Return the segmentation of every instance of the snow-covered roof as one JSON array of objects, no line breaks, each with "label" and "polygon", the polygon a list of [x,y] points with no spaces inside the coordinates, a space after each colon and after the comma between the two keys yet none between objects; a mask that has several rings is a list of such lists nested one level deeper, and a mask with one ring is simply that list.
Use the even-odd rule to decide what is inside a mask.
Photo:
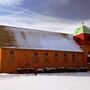
[{"label": "snow-covered roof", "polygon": [[[66,51],[71,51],[82,52],[82,50],[80,48],[73,39],[73,36],[69,34],[65,34],[53,32],[43,31],[30,29],[20,28],[13,27],[7,26],[0,26],[0,33],[1,33],[3,37],[1,38],[0,37],[0,41],[2,38],[4,38],[2,42],[4,44],[0,45],[2,47],[17,47],[21,48],[36,49],[51,50]],[[5,33],[6,31],[6,35]],[[2,32],[3,31],[5,32]],[[4,35],[6,36],[3,36]]]}]

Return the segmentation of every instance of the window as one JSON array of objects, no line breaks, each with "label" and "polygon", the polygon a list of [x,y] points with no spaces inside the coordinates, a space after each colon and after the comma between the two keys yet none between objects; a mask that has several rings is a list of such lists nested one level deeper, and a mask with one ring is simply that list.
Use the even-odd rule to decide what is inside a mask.
[{"label": "window", "polygon": [[34,54],[34,63],[38,63],[38,53],[36,51]]},{"label": "window", "polygon": [[76,59],[75,54],[72,54],[72,62],[74,63]]},{"label": "window", "polygon": [[90,57],[87,57],[87,63],[90,64]]},{"label": "window", "polygon": [[76,40],[75,38],[76,42],[80,42],[80,38],[76,38]]},{"label": "window", "polygon": [[90,43],[90,36],[87,36],[87,39]]},{"label": "window", "polygon": [[55,53],[55,63],[59,62],[58,61],[58,55],[59,54]]},{"label": "window", "polygon": [[87,63],[89,63],[90,65],[90,51],[88,51]]},{"label": "window", "polygon": [[88,57],[90,57],[90,51],[88,51]]},{"label": "window", "polygon": [[48,60],[48,53],[45,53],[45,61],[47,64]]},{"label": "window", "polygon": [[90,51],[88,51],[88,54],[90,54]]},{"label": "window", "polygon": [[12,51],[10,51],[10,62],[13,63],[14,59],[14,52]]},{"label": "window", "polygon": [[64,59],[67,63],[67,55],[68,54],[64,53]]}]

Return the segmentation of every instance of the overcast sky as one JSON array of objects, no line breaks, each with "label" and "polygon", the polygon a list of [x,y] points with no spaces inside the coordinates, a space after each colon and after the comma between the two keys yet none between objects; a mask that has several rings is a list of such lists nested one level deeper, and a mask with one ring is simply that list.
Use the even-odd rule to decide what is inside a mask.
[{"label": "overcast sky", "polygon": [[90,19],[90,0],[0,0],[0,24],[11,25],[15,26],[19,26],[23,27],[39,29],[44,30],[54,31],[58,32],[73,33],[76,27],[77,29],[78,25],[79,27],[82,21],[83,23],[84,21],[85,25],[89,26]]}]

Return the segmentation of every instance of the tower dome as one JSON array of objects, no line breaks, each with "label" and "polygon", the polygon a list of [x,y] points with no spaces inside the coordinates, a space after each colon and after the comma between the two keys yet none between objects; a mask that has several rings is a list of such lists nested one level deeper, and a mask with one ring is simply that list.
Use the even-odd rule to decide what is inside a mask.
[{"label": "tower dome", "polygon": [[85,34],[90,34],[90,28],[86,26],[82,25],[82,26],[76,29],[74,33],[74,36],[84,33]]},{"label": "tower dome", "polygon": [[82,25],[82,26],[76,29],[74,33],[74,36],[73,36],[76,42],[80,45],[90,45],[90,28],[84,25]]}]

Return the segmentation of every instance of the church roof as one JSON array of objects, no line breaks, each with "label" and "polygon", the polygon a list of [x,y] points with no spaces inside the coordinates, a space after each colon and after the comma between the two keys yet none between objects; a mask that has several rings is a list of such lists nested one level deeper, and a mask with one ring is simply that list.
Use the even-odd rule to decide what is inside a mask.
[{"label": "church roof", "polygon": [[74,35],[78,35],[83,33],[88,34],[90,34],[90,28],[86,26],[82,25],[82,26],[76,29],[74,33]]},{"label": "church roof", "polygon": [[66,51],[71,51],[78,52],[82,52],[82,50],[80,48],[73,39],[73,36],[70,34],[65,34],[53,32],[44,31],[40,30],[36,30],[23,28],[16,27],[4,26],[0,26],[0,47],[21,48],[28,49],[32,49],[47,50],[51,50]]}]

